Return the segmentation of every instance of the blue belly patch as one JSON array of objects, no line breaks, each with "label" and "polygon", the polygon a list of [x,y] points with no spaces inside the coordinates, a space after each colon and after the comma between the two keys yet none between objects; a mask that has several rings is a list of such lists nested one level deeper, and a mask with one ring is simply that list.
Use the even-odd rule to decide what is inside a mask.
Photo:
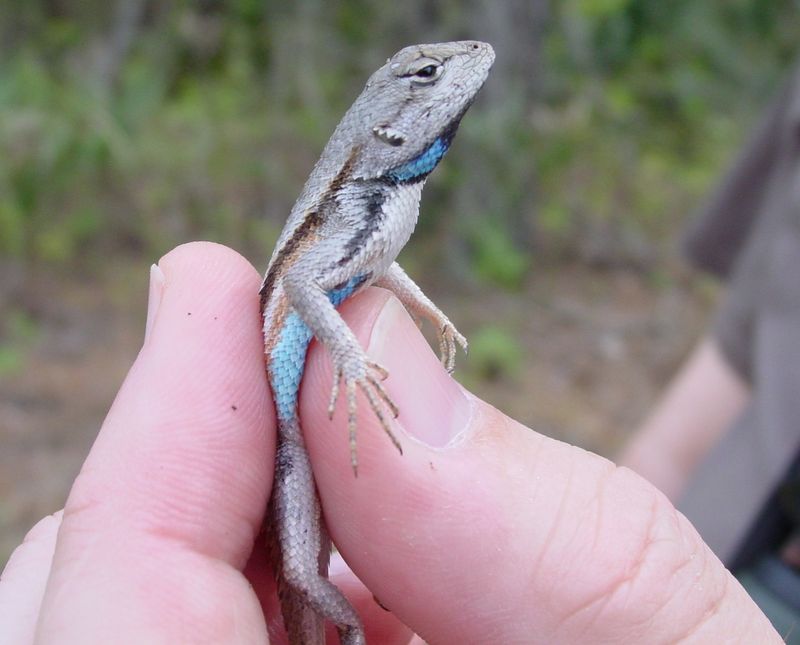
[{"label": "blue belly patch", "polygon": [[[286,317],[278,339],[273,349],[269,366],[272,377],[271,382],[278,418],[283,421],[287,421],[295,417],[298,392],[304,369],[307,350],[313,335],[310,329],[295,311],[291,311]],[[360,286],[365,282],[365,276],[357,276],[349,280],[344,284],[328,292],[328,298],[334,306],[338,306]]]}]

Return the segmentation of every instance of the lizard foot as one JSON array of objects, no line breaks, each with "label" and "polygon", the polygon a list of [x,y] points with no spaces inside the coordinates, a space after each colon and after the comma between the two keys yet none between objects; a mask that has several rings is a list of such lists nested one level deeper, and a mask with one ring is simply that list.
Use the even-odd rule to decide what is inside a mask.
[{"label": "lizard foot", "polygon": [[348,424],[351,464],[354,472],[357,477],[357,451],[356,432],[357,418],[356,411],[357,407],[356,392],[360,389],[368,401],[372,410],[378,419],[383,429],[398,450],[402,455],[402,446],[392,431],[381,404],[386,406],[394,419],[398,416],[399,410],[386,391],[381,382],[389,376],[387,370],[364,356],[359,369],[351,370],[361,374],[357,376],[350,376],[344,372],[350,372],[343,367],[334,367],[334,379],[328,409],[329,418],[332,419],[336,402],[338,398],[340,381],[344,379],[346,391],[348,418]]},{"label": "lizard foot", "polygon": [[453,373],[455,365],[456,343],[462,348],[465,353],[468,351],[468,343],[466,339],[446,317],[442,316],[442,320],[437,321],[439,325],[438,329],[440,357],[448,373]]}]

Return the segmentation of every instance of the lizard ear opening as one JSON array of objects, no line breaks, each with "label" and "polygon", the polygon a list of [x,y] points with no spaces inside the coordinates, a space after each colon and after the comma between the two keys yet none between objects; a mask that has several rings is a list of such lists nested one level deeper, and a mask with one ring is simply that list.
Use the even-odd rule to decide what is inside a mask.
[{"label": "lizard ear opening", "polygon": [[380,140],[394,147],[398,147],[404,144],[407,138],[405,134],[393,128],[389,125],[378,125],[373,128],[373,134]]}]

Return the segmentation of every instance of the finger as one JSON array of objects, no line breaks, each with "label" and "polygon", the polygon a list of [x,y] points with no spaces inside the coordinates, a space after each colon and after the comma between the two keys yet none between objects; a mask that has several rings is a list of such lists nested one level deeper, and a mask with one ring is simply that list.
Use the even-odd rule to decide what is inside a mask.
[{"label": "finger", "polygon": [[342,308],[343,315],[365,344],[369,338],[368,354],[389,369],[386,387],[401,410],[395,428],[403,435],[404,455],[398,456],[361,400],[358,405],[360,472],[356,480],[347,469],[347,451],[341,425],[326,423],[324,393],[330,370],[325,354],[313,347],[301,397],[301,414],[331,536],[356,574],[392,612],[428,642],[672,642],[700,634],[709,642],[719,642],[720,629],[747,642],[763,642],[764,633],[774,634],[763,616],[688,524],[658,491],[630,471],[617,468],[605,459],[534,433],[465,392],[447,375],[397,301],[373,289]]},{"label": "finger", "polygon": [[[342,591],[356,610],[364,623],[367,643],[378,643],[388,645],[407,645],[413,636],[409,628],[399,623],[395,616],[377,602],[375,597],[353,573],[338,552],[331,555],[330,572],[330,578]],[[332,637],[335,632],[329,625],[327,642],[336,642]]]},{"label": "finger", "polygon": [[68,498],[40,618],[38,637],[43,642],[265,642],[264,619],[250,585],[241,573],[260,527],[271,478],[275,425],[266,384],[257,297],[259,276],[243,258],[223,247],[209,243],[184,245],[162,258],[155,278],[163,273],[163,286],[155,291],[156,313],[149,316],[148,336],[113,405]]},{"label": "finger", "polygon": [[53,515],[43,518],[29,531],[21,545],[14,550],[0,577],[0,642],[26,645],[34,643],[35,630],[41,604],[54,553],[57,533],[61,523],[62,510]]}]

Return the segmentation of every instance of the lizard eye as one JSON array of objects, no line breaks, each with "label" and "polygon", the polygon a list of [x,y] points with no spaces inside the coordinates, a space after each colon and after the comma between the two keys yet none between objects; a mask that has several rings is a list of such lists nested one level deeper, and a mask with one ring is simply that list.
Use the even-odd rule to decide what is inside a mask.
[{"label": "lizard eye", "polygon": [[413,72],[412,76],[414,82],[422,84],[431,83],[435,81],[441,76],[442,66],[434,64],[427,64]]}]

